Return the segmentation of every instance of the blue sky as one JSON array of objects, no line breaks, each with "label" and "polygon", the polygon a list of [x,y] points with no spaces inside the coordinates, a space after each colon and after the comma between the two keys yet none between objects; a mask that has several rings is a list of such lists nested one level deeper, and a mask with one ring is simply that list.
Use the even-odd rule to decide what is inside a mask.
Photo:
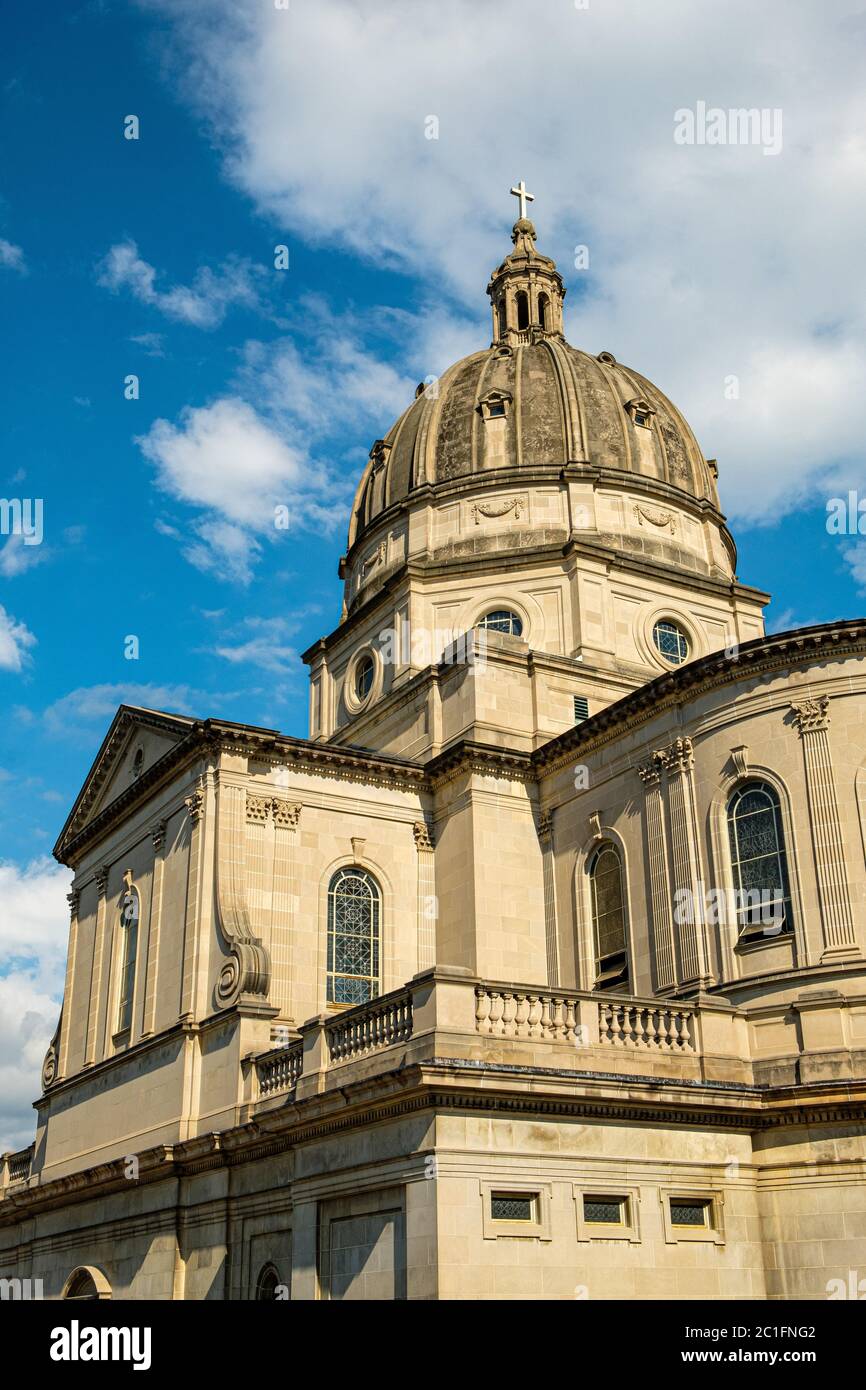
[{"label": "blue sky", "polygon": [[[384,434],[420,380],[489,339],[486,276],[510,246],[511,184],[522,176],[532,189],[541,249],[556,256],[567,285],[567,334],[588,351],[607,349],[657,382],[684,410],[708,455],[720,458],[722,499],[739,543],[741,579],[773,592],[772,628],[857,616],[866,607],[864,542],[826,533],[826,499],[864,485],[860,417],[866,338],[862,261],[866,153],[861,51],[866,15],[856,4],[753,7],[733,0],[722,16],[674,0],[545,5],[548,32],[526,32],[521,4],[448,0],[412,13],[391,1],[296,0],[282,13],[263,0],[151,0],[141,3],[71,3],[61,7],[21,6],[7,16],[0,88],[5,135],[0,182],[0,291],[11,349],[2,380],[2,495],[44,499],[43,544],[0,548],[0,878],[7,911],[0,935],[0,1079],[23,1097],[53,1026],[66,931],[65,880],[44,861],[120,700],[306,732],[306,676],[296,654],[337,623],[341,595],[336,573],[353,488],[374,438]],[[757,148],[677,148],[672,138],[673,112],[701,100],[782,110],[786,140],[776,156]],[[273,503],[290,506],[291,529],[274,531]],[[589,270],[571,268],[576,245],[590,246]],[[127,374],[139,376],[140,399],[123,398]],[[140,139],[124,139],[124,117],[139,117]],[[289,269],[274,269],[274,246],[289,247]],[[123,656],[128,636],[139,638],[138,660]]]}]

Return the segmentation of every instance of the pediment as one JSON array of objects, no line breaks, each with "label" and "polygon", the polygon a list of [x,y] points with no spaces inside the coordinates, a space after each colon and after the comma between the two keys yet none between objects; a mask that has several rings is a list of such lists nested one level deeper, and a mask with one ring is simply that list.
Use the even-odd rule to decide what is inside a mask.
[{"label": "pediment", "polygon": [[112,804],[134,788],[168,754],[188,735],[196,722],[191,718],[121,705],[80,791],[54,850],[56,856],[61,859],[67,843]]}]

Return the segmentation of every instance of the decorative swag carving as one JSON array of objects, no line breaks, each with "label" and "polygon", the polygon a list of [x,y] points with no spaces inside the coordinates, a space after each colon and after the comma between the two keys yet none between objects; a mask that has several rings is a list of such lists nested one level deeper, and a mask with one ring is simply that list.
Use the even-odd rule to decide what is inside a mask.
[{"label": "decorative swag carving", "polygon": [[522,499],[515,497],[500,504],[492,503],[473,503],[472,511],[476,525],[480,524],[480,517],[493,519],[502,517],[513,511],[516,520],[520,519],[521,514],[525,507]]}]

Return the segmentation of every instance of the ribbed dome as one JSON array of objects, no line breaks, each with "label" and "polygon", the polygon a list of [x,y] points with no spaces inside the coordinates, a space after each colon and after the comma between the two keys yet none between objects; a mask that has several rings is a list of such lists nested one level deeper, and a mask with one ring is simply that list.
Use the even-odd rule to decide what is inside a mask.
[{"label": "ribbed dome", "polygon": [[645,377],[617,363],[609,352],[594,356],[569,346],[560,334],[533,327],[455,363],[432,388],[419,387],[416,398],[383,440],[376,441],[356,496],[349,539],[351,547],[383,511],[410,498],[415,489],[501,468],[534,469],[577,462],[661,480],[694,498],[718,504],[712,473],[687,422],[666,396]]}]

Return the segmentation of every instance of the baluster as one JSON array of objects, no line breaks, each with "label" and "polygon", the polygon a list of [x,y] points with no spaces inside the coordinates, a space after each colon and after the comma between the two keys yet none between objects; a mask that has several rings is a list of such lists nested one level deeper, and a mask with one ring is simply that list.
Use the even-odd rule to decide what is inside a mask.
[{"label": "baluster", "polygon": [[524,994],[515,995],[516,1002],[515,1007],[515,1020],[514,1035],[518,1037],[526,1037],[529,1031],[528,1020],[531,1004],[531,997]]},{"label": "baluster", "polygon": [[555,1034],[552,1024],[552,1000],[550,996],[546,994],[540,998],[539,1032],[541,1037],[551,1040],[555,1039]]},{"label": "baluster", "polygon": [[513,1037],[516,1031],[515,1025],[515,1021],[517,1013],[517,1002],[514,995],[507,991],[503,996],[503,1013],[502,1020],[503,1024],[502,1031],[504,1036]]},{"label": "baluster", "polygon": [[488,1034],[491,1030],[490,1018],[491,1010],[491,1001],[488,991],[476,987],[476,1030],[483,1034]]},{"label": "baluster", "polygon": [[495,1035],[501,1036],[504,1031],[504,1017],[505,1002],[501,992],[495,990],[490,992],[491,1004],[491,1025],[490,1032]]}]

